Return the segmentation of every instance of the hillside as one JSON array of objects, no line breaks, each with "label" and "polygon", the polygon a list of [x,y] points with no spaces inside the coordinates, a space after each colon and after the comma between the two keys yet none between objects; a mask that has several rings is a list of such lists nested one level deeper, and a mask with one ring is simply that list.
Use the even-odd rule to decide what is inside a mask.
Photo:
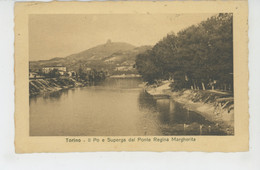
[{"label": "hillside", "polygon": [[[136,47],[130,44],[122,42],[114,42],[108,41],[107,43],[99,45],[84,51],[74,54],[68,56],[63,58],[54,58],[49,60],[31,61],[30,64],[30,69],[35,70],[39,69],[45,66],[62,65],[67,67],[69,71],[70,70],[77,71],[80,67],[85,68],[91,68],[99,70],[105,70],[111,73],[115,71],[117,67],[123,66],[127,66],[131,70],[135,62],[136,55],[145,51],[152,48],[150,46],[146,46]],[[123,71],[127,71],[126,69]]]},{"label": "hillside", "polygon": [[147,50],[152,48],[149,46],[140,46],[142,47],[137,47],[133,49],[124,51],[118,51],[110,55],[109,56],[102,59],[105,63],[111,63],[123,65],[129,63],[129,62],[133,64],[135,63],[136,56],[141,53],[145,52]]},{"label": "hillside", "polygon": [[95,47],[89,49],[76,54],[73,54],[67,57],[66,58],[66,59],[73,60],[100,60],[116,52],[131,50],[135,48],[133,45],[127,43],[121,42],[113,42],[109,41],[105,44],[99,45]]}]

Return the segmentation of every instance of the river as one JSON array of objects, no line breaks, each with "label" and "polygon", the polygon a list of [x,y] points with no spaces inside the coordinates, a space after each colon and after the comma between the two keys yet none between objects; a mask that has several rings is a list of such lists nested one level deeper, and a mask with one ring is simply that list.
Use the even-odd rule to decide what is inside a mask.
[{"label": "river", "polygon": [[75,88],[42,95],[30,98],[30,135],[33,136],[150,136],[173,135],[226,135],[214,123],[207,121],[204,117],[197,113],[185,109],[182,105],[175,102],[171,99],[160,99],[156,100],[151,96],[145,92],[141,86],[142,82],[140,78],[109,78],[95,86]]}]

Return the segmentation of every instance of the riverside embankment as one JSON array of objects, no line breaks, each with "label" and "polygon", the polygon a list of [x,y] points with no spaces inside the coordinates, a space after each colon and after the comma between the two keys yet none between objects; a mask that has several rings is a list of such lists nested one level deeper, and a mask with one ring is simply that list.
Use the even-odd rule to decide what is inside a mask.
[{"label": "riverside embankment", "polygon": [[183,107],[189,110],[194,111],[200,114],[204,117],[209,121],[213,122],[227,133],[231,135],[234,134],[234,101],[232,93],[218,91],[214,90],[189,90],[189,89],[178,91],[172,91],[170,87],[171,82],[165,81],[161,85],[157,86],[147,86],[145,91],[154,97],[154,98],[158,98],[167,97],[183,105]]},{"label": "riverside embankment", "polygon": [[75,87],[79,87],[84,86],[84,83],[77,81],[74,79],[69,77],[65,77],[63,78],[53,78],[39,79],[35,79],[29,80],[29,92],[30,96],[32,96],[47,92],[52,92]]}]

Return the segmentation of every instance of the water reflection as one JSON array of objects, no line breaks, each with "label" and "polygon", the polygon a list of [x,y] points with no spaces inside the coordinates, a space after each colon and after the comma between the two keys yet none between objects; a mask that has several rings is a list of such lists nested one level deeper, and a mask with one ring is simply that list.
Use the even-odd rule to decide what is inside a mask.
[{"label": "water reflection", "polygon": [[109,78],[104,81],[96,83],[98,84],[96,85],[106,89],[131,89],[138,88],[139,86],[142,82],[141,78]]},{"label": "water reflection", "polygon": [[141,79],[109,79],[95,86],[63,90],[52,93],[47,93],[43,95],[30,98],[30,135],[35,136],[123,136],[137,136],[184,135],[218,135],[225,134],[214,124],[208,121],[202,116],[185,108],[171,99],[160,99],[156,100],[139,87]]},{"label": "water reflection", "polygon": [[30,97],[30,101],[29,99],[30,103],[29,103],[30,105],[32,101],[33,102],[36,103],[39,98],[41,98],[45,100],[45,101],[49,101],[50,99],[50,101],[61,100],[59,99],[63,96],[68,96],[69,90],[73,93],[76,90],[74,89],[62,89],[62,90],[50,92],[47,92],[39,95],[31,96]]},{"label": "water reflection", "polygon": [[163,135],[225,135],[225,132],[220,129],[217,125],[205,119],[204,117],[197,113],[189,110],[190,109],[185,108],[180,104],[175,102],[171,99],[153,99],[153,97],[143,91],[139,96],[139,100],[140,108],[144,109],[145,108],[152,112],[157,112],[157,118],[159,121],[157,124],[160,131]]},{"label": "water reflection", "polygon": [[145,92],[146,91],[141,91],[138,98],[139,108],[139,109],[143,110],[141,109],[146,109],[155,110],[156,108],[156,100],[154,100],[154,98],[150,95]]}]

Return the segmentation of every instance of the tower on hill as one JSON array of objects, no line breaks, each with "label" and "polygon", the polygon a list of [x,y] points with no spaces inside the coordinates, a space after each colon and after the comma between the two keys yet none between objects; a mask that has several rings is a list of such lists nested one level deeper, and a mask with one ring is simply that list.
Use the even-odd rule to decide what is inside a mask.
[{"label": "tower on hill", "polygon": [[107,42],[107,44],[111,44],[112,43],[111,39],[108,39]]}]

